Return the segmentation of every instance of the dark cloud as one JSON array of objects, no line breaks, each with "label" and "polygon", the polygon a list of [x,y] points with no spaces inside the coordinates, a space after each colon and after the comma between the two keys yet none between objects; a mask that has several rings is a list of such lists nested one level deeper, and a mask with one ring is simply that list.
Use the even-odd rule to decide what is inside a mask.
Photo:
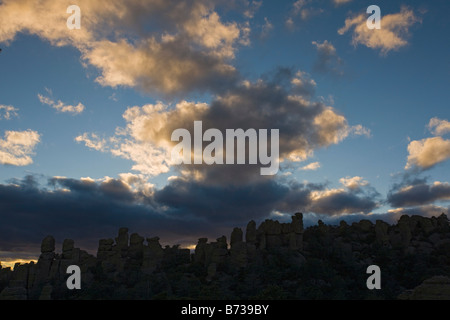
[{"label": "dark cloud", "polygon": [[408,216],[416,215],[428,217],[436,216],[436,217],[442,214],[443,213],[447,215],[449,214],[450,210],[450,206],[446,207],[439,206],[430,204],[431,205],[426,205],[414,207],[406,208],[401,208],[393,210],[391,211],[396,214],[395,215],[399,216],[404,215],[410,215]]},{"label": "dark cloud", "polygon": [[[159,235],[164,243],[195,244],[198,237],[205,236],[214,239],[223,234],[228,236],[234,226],[244,227],[251,219],[261,222],[277,211],[287,214],[320,207],[324,211],[328,203],[311,197],[313,192],[320,192],[326,189],[325,185],[277,181],[273,179],[265,180],[238,185],[212,186],[195,180],[187,181],[180,178],[171,181],[162,189],[145,192],[129,185],[125,180],[108,178],[101,181],[88,179],[50,178],[46,186],[42,186],[34,176],[28,176],[21,180],[16,180],[10,184],[0,185],[0,251],[29,252],[36,249],[38,255],[40,241],[48,234],[54,235],[60,244],[66,238],[73,238],[79,246],[95,253],[99,239],[115,237],[119,227],[125,227],[146,237]],[[368,208],[375,205],[360,195],[349,195],[353,191],[349,190],[338,197],[334,197],[335,204],[329,206],[331,211],[324,215],[337,216],[353,211],[358,212],[368,212]]]},{"label": "dark cloud", "polygon": [[[246,81],[231,87],[208,104],[204,103],[181,102],[172,107],[161,103],[130,108],[123,114],[127,123],[125,131],[127,135],[126,152],[119,146],[114,148],[114,155],[120,155],[137,162],[137,167],[144,173],[157,171],[157,164],[145,157],[136,154],[140,149],[158,148],[170,156],[170,151],[178,142],[171,141],[172,133],[179,128],[188,130],[193,141],[195,121],[202,121],[202,132],[212,128],[220,130],[224,138],[227,129],[257,130],[268,130],[269,151],[271,147],[271,129],[279,129],[279,149],[280,161],[300,162],[311,156],[315,150],[339,143],[351,133],[353,129],[348,123],[346,118],[331,107],[322,102],[311,99],[315,88],[315,83],[307,74],[287,68],[279,68],[273,72],[263,76],[254,82]],[[241,181],[266,179],[260,176],[259,168],[262,167],[258,161],[258,165],[213,165],[180,165],[179,171],[189,172],[198,179],[208,180],[210,184],[234,183]],[[124,140],[122,135],[114,137],[114,141]],[[210,142],[203,142],[204,149]],[[224,143],[224,155],[228,152]],[[164,165],[161,170],[167,170],[168,166]],[[168,160],[161,157],[161,163]],[[248,143],[245,144],[248,152]]]},{"label": "dark cloud", "polygon": [[170,212],[164,213],[140,200],[139,193],[125,187],[122,182],[114,179],[105,182],[79,181],[71,179],[60,178],[50,180],[51,184],[58,188],[44,188],[38,185],[36,181],[32,176],[28,176],[19,184],[0,185],[0,250],[9,250],[21,247],[23,251],[29,246],[35,246],[48,234],[54,235],[60,243],[64,238],[71,238],[88,249],[96,249],[99,238],[106,237],[114,237],[121,226],[129,227],[131,232],[138,232],[146,236],[165,235],[165,241],[194,241],[192,234],[197,235],[201,230],[208,235],[211,228],[206,222],[197,221],[181,220]]},{"label": "dark cloud", "polygon": [[441,200],[450,200],[450,184],[446,183],[436,182],[430,185],[426,183],[422,180],[416,180],[414,184],[405,185],[396,189],[390,191],[387,199],[390,205],[394,207],[405,207],[414,206],[428,204]]},{"label": "dark cloud", "polygon": [[160,190],[156,191],[154,198],[158,204],[168,206],[177,211],[180,216],[187,217],[195,216],[197,219],[201,219],[220,224],[232,222],[239,224],[245,223],[252,219],[258,220],[267,217],[286,196],[289,192],[288,187],[280,184],[272,180],[260,181],[252,183],[237,185],[212,186],[207,184],[196,181],[187,181],[180,179],[176,179]]},{"label": "dark cloud", "polygon": [[354,191],[341,189],[342,190],[333,190],[325,193],[313,201],[309,210],[313,212],[332,215],[340,215],[343,213],[352,213],[359,212],[367,214],[374,210],[378,205],[375,197],[370,196],[360,196],[352,192]]},{"label": "dark cloud", "polygon": [[337,55],[336,48],[328,41],[326,40],[321,43],[314,41],[311,43],[316,46],[317,50],[317,58],[315,62],[313,67],[314,71],[321,73],[329,73],[336,76],[343,76],[343,60]]}]

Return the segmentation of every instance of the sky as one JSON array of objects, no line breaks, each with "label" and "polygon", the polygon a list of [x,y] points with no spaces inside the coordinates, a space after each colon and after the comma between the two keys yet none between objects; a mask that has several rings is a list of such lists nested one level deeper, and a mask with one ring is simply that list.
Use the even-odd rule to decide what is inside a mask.
[{"label": "sky", "polygon": [[[287,222],[295,212],[303,212],[305,225],[315,224],[320,219],[332,225],[340,221],[383,220],[393,224],[403,214],[429,216],[448,214],[450,205],[450,40],[449,2],[445,0],[423,1],[305,0],[291,1],[209,0],[170,1],[164,0],[63,0],[59,1],[3,0],[0,4],[0,188],[0,259],[4,266],[16,260],[38,258],[41,240],[48,234],[55,236],[58,246],[66,238],[74,239],[77,246],[95,253],[99,239],[115,237],[120,226],[147,237],[159,236],[163,244],[193,245],[202,236],[213,239],[230,234],[233,227],[245,227],[249,220],[276,219]],[[194,121],[202,121],[203,129],[278,129],[280,169],[276,175],[260,176],[260,164],[175,164],[170,152],[177,143],[171,140],[172,131],[183,128],[193,134]],[[377,5],[381,12],[380,29],[370,29],[366,23],[371,14],[365,11],[371,5]],[[75,11],[66,11],[71,4],[80,7],[80,28],[70,28]]]}]

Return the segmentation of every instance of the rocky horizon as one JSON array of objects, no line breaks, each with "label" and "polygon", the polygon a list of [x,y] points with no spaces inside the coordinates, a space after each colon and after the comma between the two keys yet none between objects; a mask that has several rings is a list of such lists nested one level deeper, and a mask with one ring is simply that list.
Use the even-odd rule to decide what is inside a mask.
[{"label": "rocky horizon", "polygon": [[[375,223],[363,219],[350,225],[343,220],[338,226],[325,225],[320,219],[317,224],[304,229],[302,213],[295,213],[290,223],[281,223],[276,220],[267,219],[258,226],[253,220],[248,223],[245,232],[240,228],[233,228],[229,240],[224,235],[211,242],[206,238],[199,238],[194,252],[175,245],[162,247],[158,237],[145,238],[137,233],[129,234],[128,228],[120,228],[116,238],[100,239],[96,256],[76,247],[72,239],[63,240],[61,253],[55,253],[55,238],[49,235],[43,239],[38,263],[16,264],[14,268],[0,268],[0,299],[241,299],[450,299],[450,225],[446,214],[431,218],[403,215],[394,226],[378,219]],[[369,290],[366,286],[366,267],[376,264],[381,268],[382,290]],[[69,275],[66,271],[69,265],[78,265],[81,270],[81,290],[67,290],[66,281]]]}]

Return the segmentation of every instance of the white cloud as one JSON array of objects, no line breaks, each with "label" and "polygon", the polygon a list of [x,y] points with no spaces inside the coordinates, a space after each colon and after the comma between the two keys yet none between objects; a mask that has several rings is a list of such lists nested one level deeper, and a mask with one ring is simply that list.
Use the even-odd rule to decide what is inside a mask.
[{"label": "white cloud", "polygon": [[0,139],[0,164],[18,166],[25,166],[33,163],[31,156],[34,154],[33,151],[35,147],[40,141],[40,136],[37,131],[28,130],[26,131],[5,131],[5,139]]},{"label": "white cloud", "polygon": [[348,3],[352,1],[353,0],[333,0],[334,4],[336,5],[340,5]]},{"label": "white cloud", "polygon": [[79,142],[84,142],[87,147],[99,151],[106,151],[107,140],[99,138],[95,133],[85,133],[81,135],[76,137],[75,140],[76,142],[81,143]]},{"label": "white cloud", "polygon": [[435,117],[431,119],[428,125],[429,126],[427,126],[431,133],[438,136],[441,136],[445,134],[450,132],[450,122],[446,120],[442,120],[436,117]]},{"label": "white cloud", "polygon": [[361,177],[357,176],[353,177],[348,177],[342,178],[338,181],[346,187],[350,189],[354,190],[358,189],[363,186],[366,186],[370,183]]},{"label": "white cloud", "polygon": [[343,140],[348,136],[349,132],[346,118],[345,117],[334,112],[335,111],[331,108],[327,108],[314,119],[314,125],[320,128],[318,129],[319,138],[322,142],[322,144],[326,145],[337,144]]},{"label": "white cloud", "polygon": [[311,163],[307,165],[300,168],[300,170],[309,171],[314,171],[320,168],[321,166],[322,165],[318,162],[314,162],[312,163]]},{"label": "white cloud", "polygon": [[42,104],[46,104],[50,106],[59,112],[66,113],[79,114],[83,112],[85,108],[85,107],[82,103],[78,103],[76,106],[63,104],[63,102],[59,100],[56,102],[50,98],[42,95],[38,94],[39,99]]},{"label": "white cloud", "polygon": [[410,142],[408,146],[408,154],[407,163],[404,169],[409,169],[413,167],[418,167],[422,169],[427,169],[432,167],[437,164],[450,159],[450,140],[443,139],[442,137],[433,137],[420,140],[415,140]]},{"label": "white cloud", "polygon": [[352,43],[355,45],[362,44],[370,48],[376,49],[380,49],[382,54],[386,54],[392,50],[396,50],[407,45],[408,43],[406,39],[409,32],[409,28],[414,24],[421,21],[414,13],[412,10],[402,6],[400,13],[383,15],[381,19],[381,29],[369,29],[366,24],[367,18],[367,14],[364,13],[345,19],[345,26],[338,30],[338,34],[342,35],[354,27]]},{"label": "white cloud", "polygon": [[8,105],[0,105],[0,120],[2,119],[9,120],[13,117],[18,117],[18,112],[17,114],[18,109],[12,106]]},{"label": "white cloud", "polygon": [[371,130],[359,124],[351,127],[350,126],[349,132],[354,135],[365,136],[368,138],[372,137]]}]

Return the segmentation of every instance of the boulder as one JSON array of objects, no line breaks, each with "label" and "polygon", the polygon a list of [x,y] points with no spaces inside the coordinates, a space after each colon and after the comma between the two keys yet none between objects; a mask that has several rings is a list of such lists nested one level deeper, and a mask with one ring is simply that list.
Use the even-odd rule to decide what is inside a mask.
[{"label": "boulder", "polygon": [[74,240],[70,239],[66,239],[63,241],[62,252],[62,258],[65,259],[72,259],[72,255],[74,247]]},{"label": "boulder", "polygon": [[295,215],[291,217],[292,221],[291,224],[293,229],[292,231],[297,234],[299,234],[303,233],[303,214],[301,213],[295,213]]},{"label": "boulder", "polygon": [[257,238],[256,223],[256,222],[252,220],[247,224],[246,231],[246,242],[249,243],[255,243]]},{"label": "boulder", "polygon": [[52,300],[51,293],[52,295],[53,287],[50,285],[45,285],[42,289],[41,293],[39,297],[39,300]]},{"label": "boulder", "polygon": [[232,248],[234,244],[239,243],[243,241],[243,233],[242,229],[238,228],[234,228],[231,234],[230,240],[230,244]]},{"label": "boulder", "polygon": [[363,220],[360,220],[358,224],[357,224],[359,229],[363,232],[370,232],[372,230],[373,226],[372,222],[366,219],[361,219]]},{"label": "boulder", "polygon": [[119,229],[119,233],[117,238],[115,239],[116,241],[116,249],[120,251],[126,251],[128,248],[128,243],[129,239],[128,232],[128,228],[124,227],[123,227]]},{"label": "boulder", "polygon": [[26,300],[27,298],[26,282],[19,280],[11,280],[8,287],[4,288],[2,292],[0,292],[0,300]]},{"label": "boulder", "polygon": [[130,237],[130,244],[128,252],[128,256],[133,259],[138,259],[138,260],[143,258],[143,250],[144,246],[143,244],[144,240],[145,239],[136,233],[132,233]]},{"label": "boulder", "polygon": [[247,254],[248,256],[247,250],[247,246],[251,246],[251,244],[249,244],[242,242],[235,242],[231,247],[230,252],[231,260],[231,264],[236,268],[241,268],[246,266],[247,264]]},{"label": "boulder", "polygon": [[97,258],[101,260],[102,260],[106,259],[114,254],[113,249],[114,240],[112,239],[101,239],[100,241],[99,239],[99,244],[97,254]]},{"label": "boulder", "polygon": [[389,238],[388,234],[389,224],[381,220],[376,220],[375,227],[375,232],[376,242],[379,244],[383,245],[387,245],[389,242]]},{"label": "boulder", "polygon": [[199,238],[195,250],[194,261],[203,264],[205,264],[206,260],[207,244],[208,239],[206,238]]},{"label": "boulder", "polygon": [[409,290],[401,294],[398,298],[404,300],[450,300],[450,278],[443,276],[435,276],[426,280],[422,284],[411,290]]},{"label": "boulder", "polygon": [[47,236],[42,240],[41,247],[41,253],[51,253],[55,251],[55,240],[53,236]]}]

